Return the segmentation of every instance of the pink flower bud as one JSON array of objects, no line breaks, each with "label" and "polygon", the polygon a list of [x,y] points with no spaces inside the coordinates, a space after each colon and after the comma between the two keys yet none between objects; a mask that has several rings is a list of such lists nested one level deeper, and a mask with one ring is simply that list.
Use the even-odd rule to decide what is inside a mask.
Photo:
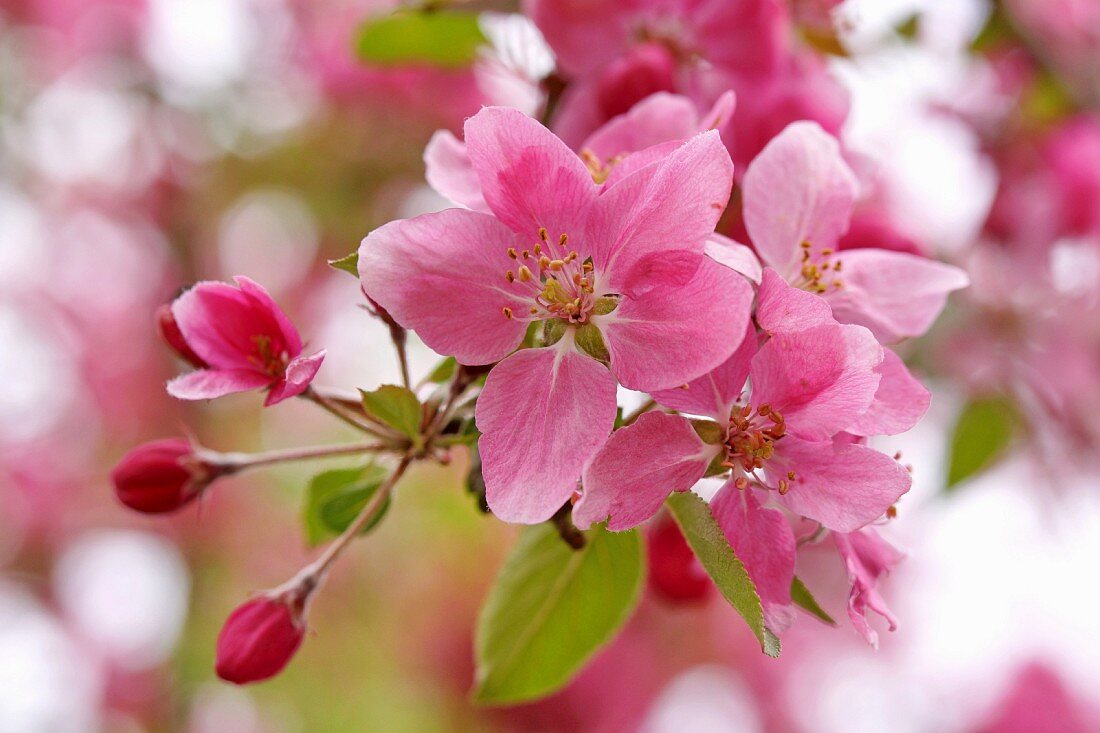
[{"label": "pink flower bud", "polygon": [[175,319],[170,305],[166,304],[159,307],[155,314],[158,330],[165,343],[183,360],[200,369],[209,368],[208,363],[196,354],[192,348],[188,345]]},{"label": "pink flower bud", "polygon": [[221,631],[217,640],[216,671],[220,678],[236,684],[244,684],[265,680],[279,673],[289,662],[301,644],[305,632],[304,611],[304,600],[300,594],[292,592],[281,596],[266,595],[246,602],[231,613]]},{"label": "pink flower bud", "polygon": [[697,603],[709,598],[714,586],[712,582],[690,548],[675,521],[664,514],[653,522],[648,533],[647,550],[649,569],[649,586],[665,600],[676,605]]},{"label": "pink flower bud", "polygon": [[195,499],[218,474],[218,470],[196,458],[192,447],[186,440],[176,438],[153,441],[135,447],[122,458],[110,474],[118,499],[132,509],[146,513],[161,513],[175,511]]}]

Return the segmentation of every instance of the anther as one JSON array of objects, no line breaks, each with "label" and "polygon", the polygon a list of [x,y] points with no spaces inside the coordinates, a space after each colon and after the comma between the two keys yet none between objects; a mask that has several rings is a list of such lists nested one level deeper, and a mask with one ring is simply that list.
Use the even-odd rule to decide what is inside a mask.
[{"label": "anther", "polygon": [[514,271],[507,271],[505,276],[507,281],[510,283],[514,283],[516,277]]},{"label": "anther", "polygon": [[566,233],[562,233],[559,238],[559,245],[564,247],[568,241],[568,236]]},{"label": "anther", "polygon": [[548,241],[548,233],[546,227],[540,227],[538,231],[538,238],[544,242]]},{"label": "anther", "polygon": [[789,490],[789,483],[785,480],[780,480],[778,483],[778,491],[780,495],[786,495]]},{"label": "anther", "polygon": [[748,480],[743,476],[736,478],[734,483],[735,487],[740,490],[744,490],[748,488]]},{"label": "anther", "polygon": [[766,404],[761,404],[757,409],[757,413],[762,416],[767,416],[771,410],[770,405]]},{"label": "anther", "polygon": [[886,516],[891,519],[897,518],[897,509],[895,505],[892,505],[887,508],[886,512]]},{"label": "anther", "polygon": [[513,319],[513,310],[509,307],[503,307],[502,310],[503,315],[508,319]]},{"label": "anther", "polygon": [[532,274],[530,269],[526,265],[519,268],[519,279],[524,282],[532,281]]},{"label": "anther", "polygon": [[793,482],[796,478],[796,474],[797,473],[792,470],[787,472],[787,478]]},{"label": "anther", "polygon": [[518,254],[516,249],[510,247],[507,251],[508,257],[514,260],[518,258]]}]

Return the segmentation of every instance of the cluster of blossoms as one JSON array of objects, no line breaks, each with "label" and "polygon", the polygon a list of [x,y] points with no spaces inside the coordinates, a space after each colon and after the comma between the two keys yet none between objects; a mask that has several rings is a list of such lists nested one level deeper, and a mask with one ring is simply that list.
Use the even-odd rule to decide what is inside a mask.
[{"label": "cluster of blossoms", "polygon": [[[575,546],[595,524],[620,533],[654,519],[654,566],[672,587],[698,570],[682,539],[670,537],[661,508],[673,493],[690,491],[705,477],[724,480],[708,511],[725,538],[723,549],[741,562],[773,636],[794,621],[795,560],[799,547],[831,540],[849,575],[851,621],[870,643],[876,643],[867,608],[895,624],[876,583],[902,556],[874,530],[911,486],[909,470],[867,440],[909,430],[924,414],[931,397],[890,347],[927,331],[951,292],[968,284],[963,271],[917,255],[884,249],[839,249],[861,189],[836,140],[832,88],[812,58],[790,44],[784,7],[777,3],[601,3],[597,13],[578,4],[545,0],[529,7],[570,78],[553,132],[517,108],[486,107],[466,121],[462,139],[440,131],[425,150],[428,182],[457,207],[387,224],[369,233],[352,259],[371,311],[388,325],[403,364],[407,330],[456,363],[447,387],[418,391],[403,368],[404,386],[385,386],[357,401],[312,385],[325,353],[305,355],[298,331],[261,286],[247,278],[196,284],[157,315],[163,337],[196,370],[168,382],[169,394],[192,401],[263,388],[269,406],[294,396],[309,400],[368,435],[368,442],[248,455],[219,453],[176,439],[139,446],[121,461],[113,476],[120,500],[141,512],[167,512],[195,500],[220,476],[282,461],[362,453],[391,456],[396,466],[340,537],[290,581],[247,602],[230,616],[218,641],[218,674],[240,684],[278,674],[302,642],[310,600],[350,541],[378,519],[395,484],[415,461],[448,461],[451,449],[470,450],[487,509],[504,522],[554,525]],[[736,182],[746,243],[734,242],[726,213]],[[624,416],[619,407],[620,388],[648,395],[640,408]]]}]

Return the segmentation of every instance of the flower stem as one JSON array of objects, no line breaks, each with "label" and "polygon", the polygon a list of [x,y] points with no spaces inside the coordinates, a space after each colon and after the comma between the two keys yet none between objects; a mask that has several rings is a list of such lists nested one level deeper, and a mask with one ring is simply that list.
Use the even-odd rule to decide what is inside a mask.
[{"label": "flower stem", "polygon": [[315,446],[275,450],[259,453],[228,452],[224,453],[202,449],[201,456],[206,461],[234,472],[279,463],[387,450],[389,446],[375,442],[369,443],[354,443],[339,445]]},{"label": "flower stem", "polygon": [[396,468],[374,494],[371,499],[342,534],[326,548],[325,552],[299,574],[298,578],[303,581],[309,577],[309,582],[319,583],[330,567],[359,533],[374,517],[388,498],[394,487],[412,462],[413,456],[407,452],[401,459]]},{"label": "flower stem", "polygon": [[377,437],[385,437],[379,429],[353,413],[335,399],[320,393],[312,388],[308,388],[302,395],[342,421],[364,432]]}]

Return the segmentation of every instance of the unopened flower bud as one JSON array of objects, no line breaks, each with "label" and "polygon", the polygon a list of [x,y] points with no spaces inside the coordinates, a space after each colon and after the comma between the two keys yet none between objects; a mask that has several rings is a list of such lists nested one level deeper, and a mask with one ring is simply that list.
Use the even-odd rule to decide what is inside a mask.
[{"label": "unopened flower bud", "polygon": [[201,369],[208,368],[209,364],[194,352],[187,343],[172,312],[170,304],[164,304],[157,309],[155,316],[159,333],[164,341],[179,357],[193,366]]},{"label": "unopened flower bud", "polygon": [[220,472],[218,468],[198,459],[191,444],[179,438],[154,441],[137,446],[125,455],[111,472],[111,480],[120,501],[132,509],[146,513],[162,513],[177,510],[196,498]]},{"label": "unopened flower bud", "polygon": [[261,681],[274,676],[285,668],[302,643],[305,630],[303,595],[292,592],[280,595],[265,595],[246,602],[230,614],[218,637],[216,655],[216,673],[224,680],[237,684],[244,684]]},{"label": "unopened flower bud", "polygon": [[702,602],[712,593],[713,584],[686,541],[675,521],[667,515],[657,518],[652,524],[648,532],[647,550],[649,566],[649,586],[659,595],[668,602],[679,605]]}]

